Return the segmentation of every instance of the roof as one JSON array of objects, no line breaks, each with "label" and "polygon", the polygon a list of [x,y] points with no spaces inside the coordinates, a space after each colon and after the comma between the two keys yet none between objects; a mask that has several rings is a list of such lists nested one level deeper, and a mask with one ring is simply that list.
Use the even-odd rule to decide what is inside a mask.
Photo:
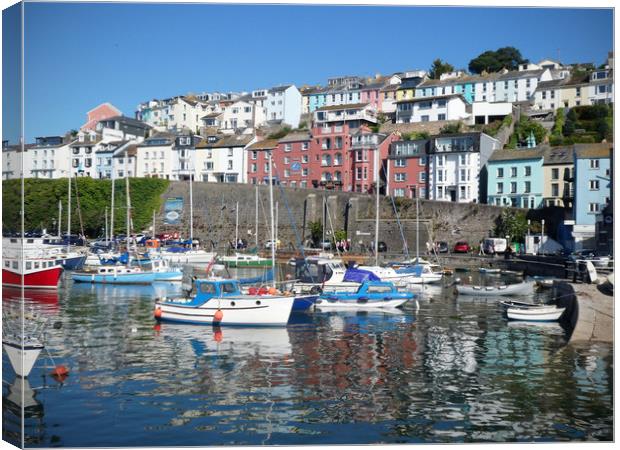
[{"label": "roof", "polygon": [[569,78],[558,79],[540,82],[537,85],[536,91],[539,91],[547,89],[575,86],[578,85],[585,85],[589,83],[589,74],[582,74],[581,76],[575,75]]},{"label": "roof", "polygon": [[551,165],[560,164],[564,165],[573,163],[574,150],[573,146],[564,146],[560,147],[552,147],[545,149],[543,156],[544,160],[542,165]]},{"label": "roof", "polygon": [[463,95],[459,93],[453,93],[455,94],[450,94],[434,96],[420,97],[415,97],[411,99],[406,99],[393,102],[398,104],[401,103],[414,103],[440,99],[448,99],[454,97],[460,97],[464,102],[465,100]]},{"label": "roof", "polygon": [[613,148],[613,143],[596,143],[594,144],[574,144],[573,149],[574,147],[575,156],[577,159],[590,158],[610,158],[610,152]]},{"label": "roof", "polygon": [[511,79],[534,77],[539,77],[546,69],[538,69],[534,70],[530,70],[520,71],[516,70],[512,71],[508,71],[504,73],[500,72],[495,72],[482,75],[467,75],[455,78],[449,78],[442,80],[437,80],[429,79],[422,82],[416,87],[420,88],[469,83],[496,81],[501,81]]},{"label": "roof", "polygon": [[195,148],[214,148],[237,147],[245,147],[254,137],[253,135],[243,134],[241,135],[220,135],[220,139],[216,142],[210,143],[204,138]]},{"label": "roof", "polygon": [[294,85],[291,84],[287,85],[279,86],[268,89],[268,92],[271,93],[277,92],[281,92],[285,91],[292,86]]},{"label": "roof", "polygon": [[524,160],[539,159],[543,157],[544,152],[544,148],[536,147],[537,148],[521,149],[508,149],[498,150],[494,151],[489,159],[490,162],[499,161]]},{"label": "roof", "polygon": [[101,142],[102,138],[98,136],[94,141],[88,140],[81,141],[77,140],[70,144],[70,147],[82,147],[95,145]]},{"label": "roof", "polygon": [[397,132],[401,133],[423,132],[427,132],[431,135],[438,134],[443,127],[448,124],[458,123],[460,121],[454,120],[450,121],[432,121],[426,122],[404,123],[395,123],[387,122],[380,125],[379,131],[382,133],[392,133]]},{"label": "roof", "polygon": [[270,150],[275,148],[278,146],[279,140],[277,139],[266,139],[255,143],[251,145],[246,149],[250,150]]},{"label": "roof", "polygon": [[202,119],[211,118],[215,118],[223,114],[223,112],[212,112],[214,113],[210,113],[200,118]]},{"label": "roof", "polygon": [[124,116],[114,116],[112,117],[100,120],[99,122],[113,121],[117,121],[129,125],[139,127],[146,129],[152,128],[151,127],[151,126],[139,120]]},{"label": "roof", "polygon": [[312,139],[310,132],[306,131],[302,131],[304,132],[292,132],[287,135],[279,140],[278,142],[281,143],[307,141]]},{"label": "roof", "polygon": [[369,103],[359,103],[355,104],[339,105],[325,106],[317,109],[314,111],[324,111],[335,110],[356,109],[360,109],[364,108],[369,105],[367,104]]}]

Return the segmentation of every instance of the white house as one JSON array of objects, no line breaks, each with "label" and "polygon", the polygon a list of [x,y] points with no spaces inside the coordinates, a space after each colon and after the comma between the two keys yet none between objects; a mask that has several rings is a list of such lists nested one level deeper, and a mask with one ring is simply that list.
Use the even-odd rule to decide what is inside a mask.
[{"label": "white house", "polygon": [[482,199],[486,199],[486,179],[481,179],[482,170],[493,151],[499,147],[499,141],[483,133],[460,133],[460,134],[436,136],[432,138],[428,156],[427,190],[429,199],[462,203],[477,203]]},{"label": "white house", "polygon": [[302,97],[300,92],[295,85],[286,85],[272,88],[268,90],[265,102],[266,116],[267,122],[287,124],[296,129],[299,125],[302,107]]},{"label": "white house", "polygon": [[411,123],[435,121],[456,120],[462,120],[467,119],[471,116],[467,111],[467,103],[461,94],[450,94],[434,97],[416,98],[412,99],[397,101],[396,118],[396,123]]},{"label": "white house", "polygon": [[96,159],[96,153],[100,148],[102,142],[102,138],[101,134],[87,129],[83,129],[78,132],[77,139],[69,145],[71,151],[70,158],[71,165],[70,170],[72,178],[76,176],[97,178]]},{"label": "white house", "polygon": [[247,178],[246,173],[246,161],[245,148],[256,141],[256,136],[247,134],[239,135],[225,135],[221,134],[208,136],[196,145],[195,158],[195,179],[206,182],[225,183],[245,183]]},{"label": "white house", "polygon": [[176,180],[189,180],[191,175],[196,180],[195,172],[197,167],[196,156],[196,146],[202,139],[200,136],[185,132],[177,134],[174,139],[174,143],[171,149],[172,172],[171,179]]},{"label": "white house", "polygon": [[136,177],[143,177],[172,179],[173,167],[173,154],[172,150],[175,140],[175,135],[170,133],[162,132],[154,135],[146,139],[136,147]]},{"label": "white house", "polygon": [[238,100],[225,108],[221,117],[219,127],[223,133],[233,133],[235,130],[240,129],[253,128],[262,124],[265,122],[265,113],[264,108],[247,101]]},{"label": "white house", "polygon": [[24,152],[22,152],[21,145],[6,145],[9,143],[3,143],[2,156],[2,176],[3,180],[13,179],[17,179],[21,178],[23,173],[25,177],[30,177],[32,166],[32,159],[28,155],[29,148],[33,147],[33,144],[28,144],[24,146]]},{"label": "white house", "polygon": [[49,137],[37,137],[35,145],[29,148],[24,155],[24,166],[30,170],[23,173],[25,177],[54,179],[67,177],[70,172],[71,156],[70,141],[60,136],[51,136]]}]

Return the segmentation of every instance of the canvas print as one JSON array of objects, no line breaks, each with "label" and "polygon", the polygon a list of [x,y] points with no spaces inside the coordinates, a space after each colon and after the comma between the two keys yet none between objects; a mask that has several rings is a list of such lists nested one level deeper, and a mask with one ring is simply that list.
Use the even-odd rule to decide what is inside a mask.
[{"label": "canvas print", "polygon": [[3,6],[2,31],[2,438],[8,446],[27,448],[283,446],[510,443],[613,442],[614,318],[614,8],[574,6],[388,5],[99,2],[24,1]]}]

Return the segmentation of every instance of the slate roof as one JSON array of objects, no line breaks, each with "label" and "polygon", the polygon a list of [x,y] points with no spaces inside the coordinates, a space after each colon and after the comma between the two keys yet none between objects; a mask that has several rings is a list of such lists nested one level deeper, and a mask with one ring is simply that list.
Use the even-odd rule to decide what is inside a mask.
[{"label": "slate roof", "polygon": [[454,97],[460,97],[464,102],[465,100],[463,95],[459,93],[452,94],[440,95],[435,96],[419,97],[415,97],[411,99],[406,99],[393,102],[398,104],[403,103],[414,103],[434,100],[443,99],[448,99]]},{"label": "slate roof", "polygon": [[288,85],[279,86],[268,89],[268,92],[271,93],[282,92],[294,85],[290,84]]},{"label": "slate roof", "polygon": [[304,141],[308,141],[312,139],[310,132],[306,131],[302,132],[292,132],[287,135],[279,140],[278,142],[280,143],[297,142]]},{"label": "slate roof", "polygon": [[571,146],[553,147],[545,149],[543,156],[543,165],[561,165],[572,164],[573,162],[574,149],[572,145]]},{"label": "slate roof", "polygon": [[467,75],[456,78],[450,78],[442,80],[437,80],[429,79],[422,82],[417,86],[420,88],[442,86],[457,84],[483,82],[502,81],[521,78],[539,77],[546,69],[536,69],[538,70],[514,71],[509,71],[505,73],[497,72],[491,73],[484,75]]},{"label": "slate roof", "polygon": [[150,129],[152,127],[151,126],[139,120],[132,118],[124,116],[114,116],[114,117],[103,119],[98,122],[115,121],[117,121],[129,125],[146,129]]},{"label": "slate roof", "polygon": [[613,143],[596,143],[594,144],[574,144],[575,157],[578,159],[591,158],[609,158],[610,152],[613,148]]},{"label": "slate roof", "polygon": [[544,151],[546,149],[537,147],[538,148],[524,149],[505,149],[495,150],[489,159],[489,161],[500,161],[523,160],[538,159],[543,157]]},{"label": "slate roof", "polygon": [[359,103],[355,104],[339,105],[325,106],[317,109],[314,111],[327,111],[334,110],[355,109],[361,109],[369,105],[367,104],[369,103]]},{"label": "slate roof", "polygon": [[70,147],[81,147],[92,146],[97,144],[102,141],[102,137],[97,137],[94,141],[88,140],[81,141],[77,140],[70,144]]},{"label": "slate roof", "polygon": [[276,139],[266,139],[261,141],[260,141],[253,144],[248,147],[247,150],[270,150],[276,148],[280,140]]}]

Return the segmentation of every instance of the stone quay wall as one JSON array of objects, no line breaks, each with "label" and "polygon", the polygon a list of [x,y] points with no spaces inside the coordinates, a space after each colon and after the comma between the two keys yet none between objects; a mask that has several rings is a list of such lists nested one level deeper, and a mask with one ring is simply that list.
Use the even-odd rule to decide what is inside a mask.
[{"label": "stone quay wall", "polygon": [[[458,240],[465,240],[471,245],[477,245],[482,238],[489,236],[502,209],[496,206],[480,204],[465,204],[420,200],[417,208],[415,200],[399,198],[380,197],[380,212],[379,239],[387,244],[389,254],[402,254],[404,245],[401,230],[408,245],[410,254],[414,255],[418,241],[421,255],[426,252],[426,242],[445,241],[452,247]],[[323,221],[324,209],[326,213],[326,239],[331,236],[332,231],[345,230],[355,252],[366,252],[374,239],[376,197],[372,195],[274,186],[274,200],[277,204],[277,228],[282,250],[293,250],[300,243],[305,243],[310,237],[309,222]],[[237,201],[239,206],[239,218],[238,237],[247,240],[250,247],[255,244],[256,205],[258,204],[258,241],[261,249],[270,238],[269,197],[269,185],[225,184],[193,182],[193,212],[194,236],[200,239],[208,248],[211,244],[219,250],[226,249],[235,237],[236,211]],[[184,208],[181,225],[171,226],[162,224],[163,211],[156,217],[156,232],[180,231],[184,237],[189,235],[189,182],[172,182],[162,197],[184,197]],[[258,203],[255,201],[258,188]]]}]

